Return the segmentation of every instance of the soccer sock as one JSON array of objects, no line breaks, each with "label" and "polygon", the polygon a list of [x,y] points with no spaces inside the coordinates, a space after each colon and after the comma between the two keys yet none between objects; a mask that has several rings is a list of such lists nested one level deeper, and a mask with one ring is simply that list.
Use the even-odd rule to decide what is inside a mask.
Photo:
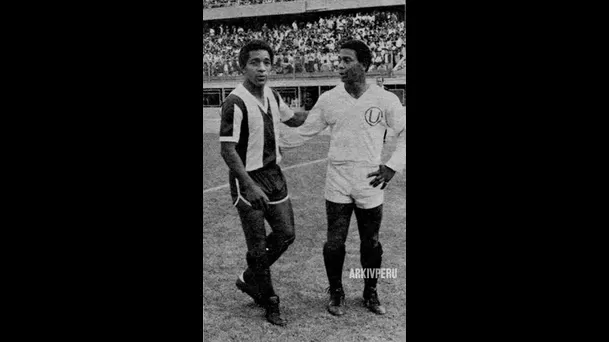
[{"label": "soccer sock", "polygon": [[344,262],[345,254],[345,247],[344,243],[340,243],[333,241],[329,241],[324,244],[323,252],[324,262],[329,283],[331,290],[342,286],[342,271]]},{"label": "soccer sock", "polygon": [[262,296],[263,300],[275,295],[275,293],[272,285],[270,269],[268,266],[267,254],[265,249],[254,249],[247,252],[246,259],[249,267],[253,273],[253,278],[254,282]]},{"label": "soccer sock", "polygon": [[[360,249],[360,259],[362,267],[369,270],[378,269],[381,267],[383,250],[380,242],[371,240],[361,242]],[[376,287],[378,276],[375,272],[372,276],[369,272],[364,280],[366,287]]]}]

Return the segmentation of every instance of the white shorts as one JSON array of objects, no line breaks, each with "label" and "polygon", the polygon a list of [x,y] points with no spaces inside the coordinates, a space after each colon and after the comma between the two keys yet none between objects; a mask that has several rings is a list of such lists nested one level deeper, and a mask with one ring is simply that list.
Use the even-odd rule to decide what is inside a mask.
[{"label": "white shorts", "polygon": [[375,177],[366,177],[368,174],[379,170],[379,166],[366,164],[352,163],[336,164],[328,163],[326,178],[325,193],[325,199],[332,202],[344,204],[353,203],[360,209],[371,209],[383,204],[384,198],[384,190],[380,190],[382,184],[374,188],[369,184]]}]

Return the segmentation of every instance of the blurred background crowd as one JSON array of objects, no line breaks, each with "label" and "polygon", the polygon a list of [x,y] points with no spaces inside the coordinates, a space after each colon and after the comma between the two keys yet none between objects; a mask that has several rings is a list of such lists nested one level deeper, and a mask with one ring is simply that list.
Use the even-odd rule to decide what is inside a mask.
[{"label": "blurred background crowd", "polygon": [[[405,57],[405,35],[404,12],[384,10],[335,14],[319,14],[314,17],[294,17],[284,16],[260,18],[242,25],[235,25],[228,23],[204,23],[203,54],[203,67],[205,76],[236,76],[241,74],[238,64],[238,53],[242,45],[251,39],[261,39],[267,41],[275,51],[271,74],[318,73],[328,73],[338,71],[338,45],[342,40],[352,38],[363,40],[372,49],[373,61],[369,71],[389,71]],[[230,5],[236,2],[242,4],[246,1],[203,0],[206,5],[219,4]],[[264,3],[265,0],[250,0],[249,3]]]},{"label": "blurred background crowd", "polygon": [[296,1],[294,0],[203,0],[203,8],[214,8],[231,6],[246,5],[252,5],[270,3],[277,2],[281,2]]}]

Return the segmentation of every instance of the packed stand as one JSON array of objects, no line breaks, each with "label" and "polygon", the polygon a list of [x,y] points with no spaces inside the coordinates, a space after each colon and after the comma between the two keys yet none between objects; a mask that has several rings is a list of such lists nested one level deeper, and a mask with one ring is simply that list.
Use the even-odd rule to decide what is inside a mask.
[{"label": "packed stand", "polygon": [[241,46],[251,39],[261,39],[267,41],[275,51],[272,74],[313,73],[324,73],[337,72],[339,64],[337,46],[341,40],[352,38],[363,40],[372,49],[372,64],[369,71],[387,72],[405,56],[405,23],[395,12],[385,11],[374,11],[370,13],[345,14],[321,16],[316,21],[294,21],[291,25],[281,24],[269,26],[265,22],[261,27],[244,30],[243,27],[222,25],[212,27],[204,22],[203,52],[204,72],[205,76],[235,76],[241,74],[238,63],[238,54]]},{"label": "packed stand", "polygon": [[270,3],[277,2],[281,2],[296,1],[294,0],[203,0],[203,8],[214,8],[234,6],[247,5],[253,5]]}]

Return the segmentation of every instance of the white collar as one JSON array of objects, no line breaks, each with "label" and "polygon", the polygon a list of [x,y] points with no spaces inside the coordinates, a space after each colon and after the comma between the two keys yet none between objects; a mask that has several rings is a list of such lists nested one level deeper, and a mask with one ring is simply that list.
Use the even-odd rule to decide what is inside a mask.
[{"label": "white collar", "polygon": [[240,83],[235,90],[236,93],[240,96],[244,97],[249,97],[251,101],[252,101],[258,105],[266,114],[269,109],[268,107],[269,99],[269,93],[271,92],[270,88],[265,85],[263,89],[263,91],[264,103],[262,103],[252,94],[244,87],[242,83]]},{"label": "white collar", "polygon": [[341,90],[343,91],[344,95],[353,100],[353,101],[357,101],[363,98],[365,95],[366,94],[371,91],[373,86],[377,86],[374,84],[369,84],[367,83],[368,88],[361,94],[359,98],[354,98],[346,89],[345,83],[343,81],[342,84]]}]

